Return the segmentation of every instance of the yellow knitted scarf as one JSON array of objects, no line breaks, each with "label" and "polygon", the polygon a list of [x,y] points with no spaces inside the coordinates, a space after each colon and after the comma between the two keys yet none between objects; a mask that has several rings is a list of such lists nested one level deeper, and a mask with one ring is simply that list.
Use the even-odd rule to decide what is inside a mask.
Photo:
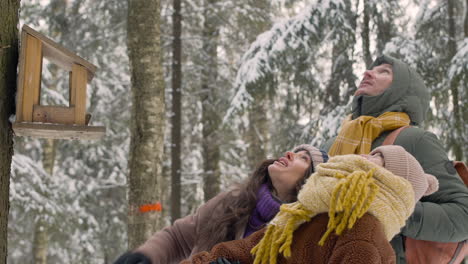
[{"label": "yellow knitted scarf", "polygon": [[350,154],[368,154],[371,150],[372,142],[383,132],[389,130],[393,130],[403,126],[409,125],[410,119],[406,113],[398,112],[387,112],[377,117],[367,116],[361,116],[351,121],[351,116],[348,117],[343,123],[340,131],[334,143],[331,147],[328,154],[331,156]]},{"label": "yellow knitted scarf", "polygon": [[358,155],[345,155],[331,158],[327,163],[323,163],[318,166],[316,171],[306,182],[299,193],[297,202],[282,205],[279,212],[268,226],[263,239],[250,251],[255,257],[254,264],[264,264],[268,263],[275,264],[279,253],[287,257],[291,256],[291,246],[294,231],[302,224],[308,221],[316,215],[328,211],[329,219],[327,230],[319,242],[319,245],[323,245],[328,236],[334,231],[339,235],[346,229],[351,229],[357,220],[367,212],[375,216],[383,225],[386,236],[389,241],[398,232],[414,209],[414,192],[411,184],[405,179],[396,175]]}]

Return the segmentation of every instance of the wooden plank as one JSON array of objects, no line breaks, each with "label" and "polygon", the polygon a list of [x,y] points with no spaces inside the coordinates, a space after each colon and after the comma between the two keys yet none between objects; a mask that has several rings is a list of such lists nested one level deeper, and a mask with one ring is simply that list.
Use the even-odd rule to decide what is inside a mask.
[{"label": "wooden plank", "polygon": [[39,104],[40,98],[41,73],[42,65],[42,45],[40,41],[36,38],[28,34],[26,37],[26,51],[24,64],[23,81],[22,108],[22,116],[21,120],[28,121],[32,121],[33,115],[33,104]]},{"label": "wooden plank", "polygon": [[38,83],[35,87],[34,85],[33,104],[36,105],[40,105],[41,93],[41,85],[42,75],[43,55],[43,46],[41,42],[40,44],[40,56],[38,60],[38,64],[36,64],[36,69],[35,69],[38,73],[37,78],[38,76]]},{"label": "wooden plank", "polygon": [[33,112],[33,122],[51,123],[60,124],[74,124],[75,117],[74,112],[75,111],[74,107],[52,106],[48,106],[34,105]]},{"label": "wooden plank", "polygon": [[26,31],[22,31],[21,36],[19,60],[19,69],[17,83],[16,107],[16,122],[21,122],[24,120],[23,117],[23,105],[24,83],[25,61],[27,42],[27,35],[28,35]]},{"label": "wooden plank", "polygon": [[43,42],[44,50],[44,56],[53,63],[58,65],[62,68],[68,71],[72,70],[73,64],[79,64],[84,66],[89,72],[88,77],[88,82],[91,81],[97,69],[97,67],[91,63],[80,57],[59,44],[28,26],[23,24],[22,30],[34,36],[39,39]]},{"label": "wooden plank", "polygon": [[71,94],[70,95],[71,104],[69,105],[75,107],[75,124],[80,125],[85,125],[86,121],[86,89],[87,81],[86,83],[87,76],[87,72],[86,68],[78,64],[74,64],[72,68]]},{"label": "wooden plank", "polygon": [[71,102],[73,101],[74,102],[74,97],[72,93],[72,72],[70,69],[69,74],[69,105],[70,107],[75,104]]},{"label": "wooden plank", "polygon": [[102,126],[84,126],[68,125],[52,124],[30,123],[21,123],[15,122],[12,126],[16,136],[26,136],[42,138],[59,139],[87,140],[96,140],[102,138],[105,134],[106,128]]}]

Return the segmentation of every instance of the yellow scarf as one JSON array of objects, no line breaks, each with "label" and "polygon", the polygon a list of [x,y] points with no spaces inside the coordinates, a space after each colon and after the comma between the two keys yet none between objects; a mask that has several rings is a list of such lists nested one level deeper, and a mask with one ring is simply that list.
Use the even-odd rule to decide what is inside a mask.
[{"label": "yellow scarf", "polygon": [[371,150],[372,143],[382,132],[399,128],[410,124],[410,118],[406,113],[398,112],[387,112],[377,117],[367,116],[361,116],[353,120],[350,119],[350,115],[343,123],[341,129],[335,141],[331,147],[328,154],[331,156],[350,154],[368,154]]},{"label": "yellow scarf", "polygon": [[398,233],[414,209],[414,191],[411,184],[405,179],[396,175],[358,155],[344,155],[331,158],[328,162],[318,165],[317,170],[306,182],[299,193],[297,202],[282,205],[279,212],[270,223],[263,238],[250,252],[255,255],[254,264],[276,264],[278,254],[282,254],[286,257],[290,257],[294,231],[302,224],[309,221],[317,214],[328,212],[329,218],[327,230],[318,244],[323,246],[330,233],[335,232],[338,236],[347,229],[351,229],[357,220],[367,212],[373,215],[382,223],[386,237],[390,241],[392,237]]}]

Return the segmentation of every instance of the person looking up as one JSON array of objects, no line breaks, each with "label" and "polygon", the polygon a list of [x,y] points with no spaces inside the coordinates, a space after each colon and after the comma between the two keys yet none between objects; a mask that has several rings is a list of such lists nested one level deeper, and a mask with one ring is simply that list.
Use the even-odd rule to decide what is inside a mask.
[{"label": "person looking up", "polygon": [[262,228],[276,215],[282,203],[297,201],[297,194],[307,178],[314,172],[318,164],[327,161],[328,157],[326,153],[312,146],[304,144],[296,147],[278,159],[270,159],[263,161],[249,178],[241,184],[234,186],[231,190],[221,193],[199,207],[195,213],[175,221],[174,224],[156,233],[142,245],[136,249],[123,255],[116,260],[115,264],[138,264],[177,263],[201,251],[208,250],[215,244],[245,237]]},{"label": "person looking up", "polygon": [[397,263],[406,263],[405,254],[404,237],[441,242],[458,242],[468,239],[468,190],[458,175],[447,155],[444,147],[434,134],[419,127],[425,119],[431,98],[430,94],[419,74],[405,63],[388,55],[379,56],[364,74],[363,78],[353,98],[351,114],[344,120],[337,136],[327,141],[322,147],[331,156],[350,154],[367,154],[381,145],[391,132],[405,126],[412,125],[403,130],[395,140],[393,144],[401,146],[407,151],[421,164],[424,172],[435,176],[439,182],[439,190],[432,195],[426,196],[416,203],[415,210],[402,229],[400,233],[395,236],[391,242],[397,256]]}]

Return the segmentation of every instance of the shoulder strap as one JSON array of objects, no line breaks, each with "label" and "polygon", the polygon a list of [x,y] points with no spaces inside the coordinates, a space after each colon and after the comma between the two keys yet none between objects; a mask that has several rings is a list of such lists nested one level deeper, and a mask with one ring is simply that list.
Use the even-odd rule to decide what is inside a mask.
[{"label": "shoulder strap", "polygon": [[468,169],[467,167],[463,162],[459,161],[454,161],[454,166],[457,171],[458,174],[465,184],[467,187],[468,185]]},{"label": "shoulder strap", "polygon": [[383,145],[393,145],[396,139],[401,132],[402,131],[407,128],[411,126],[408,125],[407,126],[403,126],[393,131],[389,134],[387,136],[382,144]]}]

